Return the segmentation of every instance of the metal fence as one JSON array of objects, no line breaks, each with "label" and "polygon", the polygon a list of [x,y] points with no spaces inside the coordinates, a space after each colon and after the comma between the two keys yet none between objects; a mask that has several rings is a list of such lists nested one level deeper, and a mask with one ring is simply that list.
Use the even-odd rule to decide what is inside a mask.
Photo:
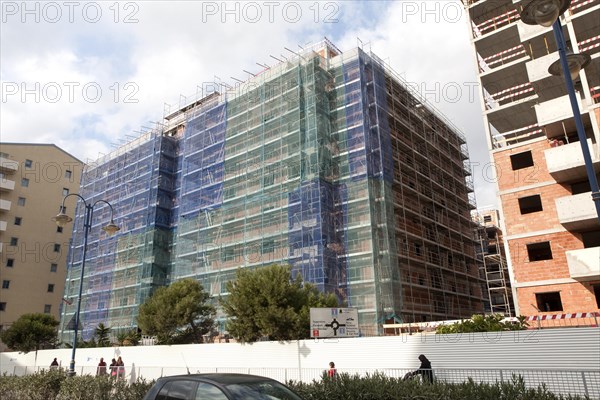
[{"label": "metal fence", "polygon": [[[600,399],[600,370],[519,369],[441,369],[433,368],[435,381],[451,383],[462,383],[471,379],[477,383],[485,383],[494,384],[498,382],[510,382],[516,377],[522,377],[527,388],[537,388],[543,385],[551,392],[557,394],[585,395],[592,399]],[[257,375],[269,377],[284,383],[291,380],[309,382],[322,380],[324,369],[272,368],[230,368],[160,367],[130,365],[125,367],[125,380],[134,381],[138,378],[150,380],[165,376],[192,373],[240,373]],[[403,378],[407,372],[413,371],[408,369],[338,369],[338,373],[363,376],[379,373],[395,378]],[[2,368],[2,374],[21,376],[35,373],[48,368],[44,367],[13,366],[12,371]],[[96,367],[89,366],[76,367],[76,375],[96,375]]]}]

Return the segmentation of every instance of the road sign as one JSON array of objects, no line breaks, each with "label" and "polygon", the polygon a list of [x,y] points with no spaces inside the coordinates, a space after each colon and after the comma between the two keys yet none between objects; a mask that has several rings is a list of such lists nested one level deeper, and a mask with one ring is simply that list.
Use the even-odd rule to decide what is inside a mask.
[{"label": "road sign", "polygon": [[329,338],[359,337],[358,318],[358,308],[310,308],[311,334],[311,338]]}]

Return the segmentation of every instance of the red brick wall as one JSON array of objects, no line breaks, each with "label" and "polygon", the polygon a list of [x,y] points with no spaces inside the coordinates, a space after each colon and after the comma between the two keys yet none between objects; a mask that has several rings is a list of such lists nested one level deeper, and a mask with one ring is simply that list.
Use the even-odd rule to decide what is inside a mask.
[{"label": "red brick wall", "polygon": [[[554,180],[548,172],[544,152],[544,150],[551,148],[548,141],[545,139],[523,146],[516,147],[503,151],[495,152],[493,155],[499,192],[507,190]],[[534,164],[533,166],[513,171],[512,169],[510,156],[516,154],[524,152],[531,149]]]},{"label": "red brick wall", "polygon": [[[599,310],[596,303],[595,297],[593,292],[592,283],[585,282],[584,284],[579,283],[552,285],[533,287],[519,288],[519,297],[520,313],[523,315],[536,315],[568,313],[585,312],[595,311]],[[531,304],[536,305],[536,300],[535,293],[553,292],[560,291],[563,308],[563,312],[542,313],[538,312]],[[522,299],[529,299],[529,301],[521,300]],[[595,282],[597,285],[599,282]]]},{"label": "red brick wall", "polygon": [[[580,234],[566,231],[539,235],[516,239],[509,239],[512,236],[549,230],[559,230],[563,229],[557,218],[555,199],[571,195],[569,186],[556,183],[547,170],[544,150],[550,148],[549,142],[545,139],[530,144],[493,153],[497,174],[497,184],[500,192],[515,190],[515,192],[501,195],[501,200],[506,228],[505,234],[508,244],[516,284],[528,282],[570,278],[565,252],[569,250],[582,249],[583,245]],[[550,314],[562,313],[587,312],[597,310],[596,300],[590,283],[575,283],[549,285],[521,288],[516,288],[520,314],[525,315],[536,315],[540,313],[531,305],[536,305],[536,293],[560,291],[563,311],[554,312]],[[553,258],[548,260],[530,262],[528,255],[526,244],[550,241]],[[518,199],[538,194],[541,196],[543,211],[521,215]],[[532,152],[534,166],[513,171],[510,156],[529,150]],[[527,186],[550,183],[540,187],[525,189]]]},{"label": "red brick wall", "polygon": [[[565,251],[570,250],[583,249],[583,244],[579,236],[568,232],[557,233],[510,240],[509,246],[514,273],[517,283],[542,280],[569,278],[569,271],[566,258]],[[553,258],[549,260],[535,261],[530,261],[528,255],[526,245],[532,243],[543,242],[549,240]]]}]

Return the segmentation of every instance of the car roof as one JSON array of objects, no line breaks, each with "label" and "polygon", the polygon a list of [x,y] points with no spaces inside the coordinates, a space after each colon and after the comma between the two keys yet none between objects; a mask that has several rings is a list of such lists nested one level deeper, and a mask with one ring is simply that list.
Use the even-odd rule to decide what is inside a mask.
[{"label": "car roof", "polygon": [[211,381],[213,382],[227,385],[233,383],[246,383],[257,382],[272,381],[273,379],[261,376],[237,373],[203,373],[201,374],[190,374],[161,377],[160,380],[182,379]]}]

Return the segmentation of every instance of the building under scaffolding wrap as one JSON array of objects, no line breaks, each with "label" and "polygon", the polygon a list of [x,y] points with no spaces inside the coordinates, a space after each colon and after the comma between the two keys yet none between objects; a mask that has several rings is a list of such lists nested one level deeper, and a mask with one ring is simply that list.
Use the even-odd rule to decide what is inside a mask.
[{"label": "building under scaffolding wrap", "polygon": [[[336,293],[342,303],[358,308],[362,334],[379,334],[385,321],[406,322],[462,318],[483,310],[483,296],[475,252],[472,186],[464,137],[420,98],[373,53],[359,49],[342,53],[326,40],[265,71],[246,82],[223,93],[214,92],[167,115],[160,127],[99,162],[84,178],[85,194],[106,198],[116,205],[115,215],[123,227],[115,239],[101,239],[102,264],[88,256],[89,275],[107,284],[85,290],[83,324],[90,331],[99,321],[111,326],[134,326],[137,308],[155,287],[187,277],[198,279],[214,298],[225,294],[225,283],[234,278],[237,267],[254,268],[274,263],[291,264],[294,272],[324,291]],[[101,174],[126,174],[126,168],[144,164],[144,169],[127,177],[115,176],[105,180]],[[76,296],[78,272],[71,272],[67,298]],[[142,186],[127,198],[121,191],[136,181]],[[75,307],[67,307],[62,323],[66,327]],[[126,163],[119,164],[121,154],[132,154]],[[100,308],[99,299],[102,292],[106,298]]]}]

